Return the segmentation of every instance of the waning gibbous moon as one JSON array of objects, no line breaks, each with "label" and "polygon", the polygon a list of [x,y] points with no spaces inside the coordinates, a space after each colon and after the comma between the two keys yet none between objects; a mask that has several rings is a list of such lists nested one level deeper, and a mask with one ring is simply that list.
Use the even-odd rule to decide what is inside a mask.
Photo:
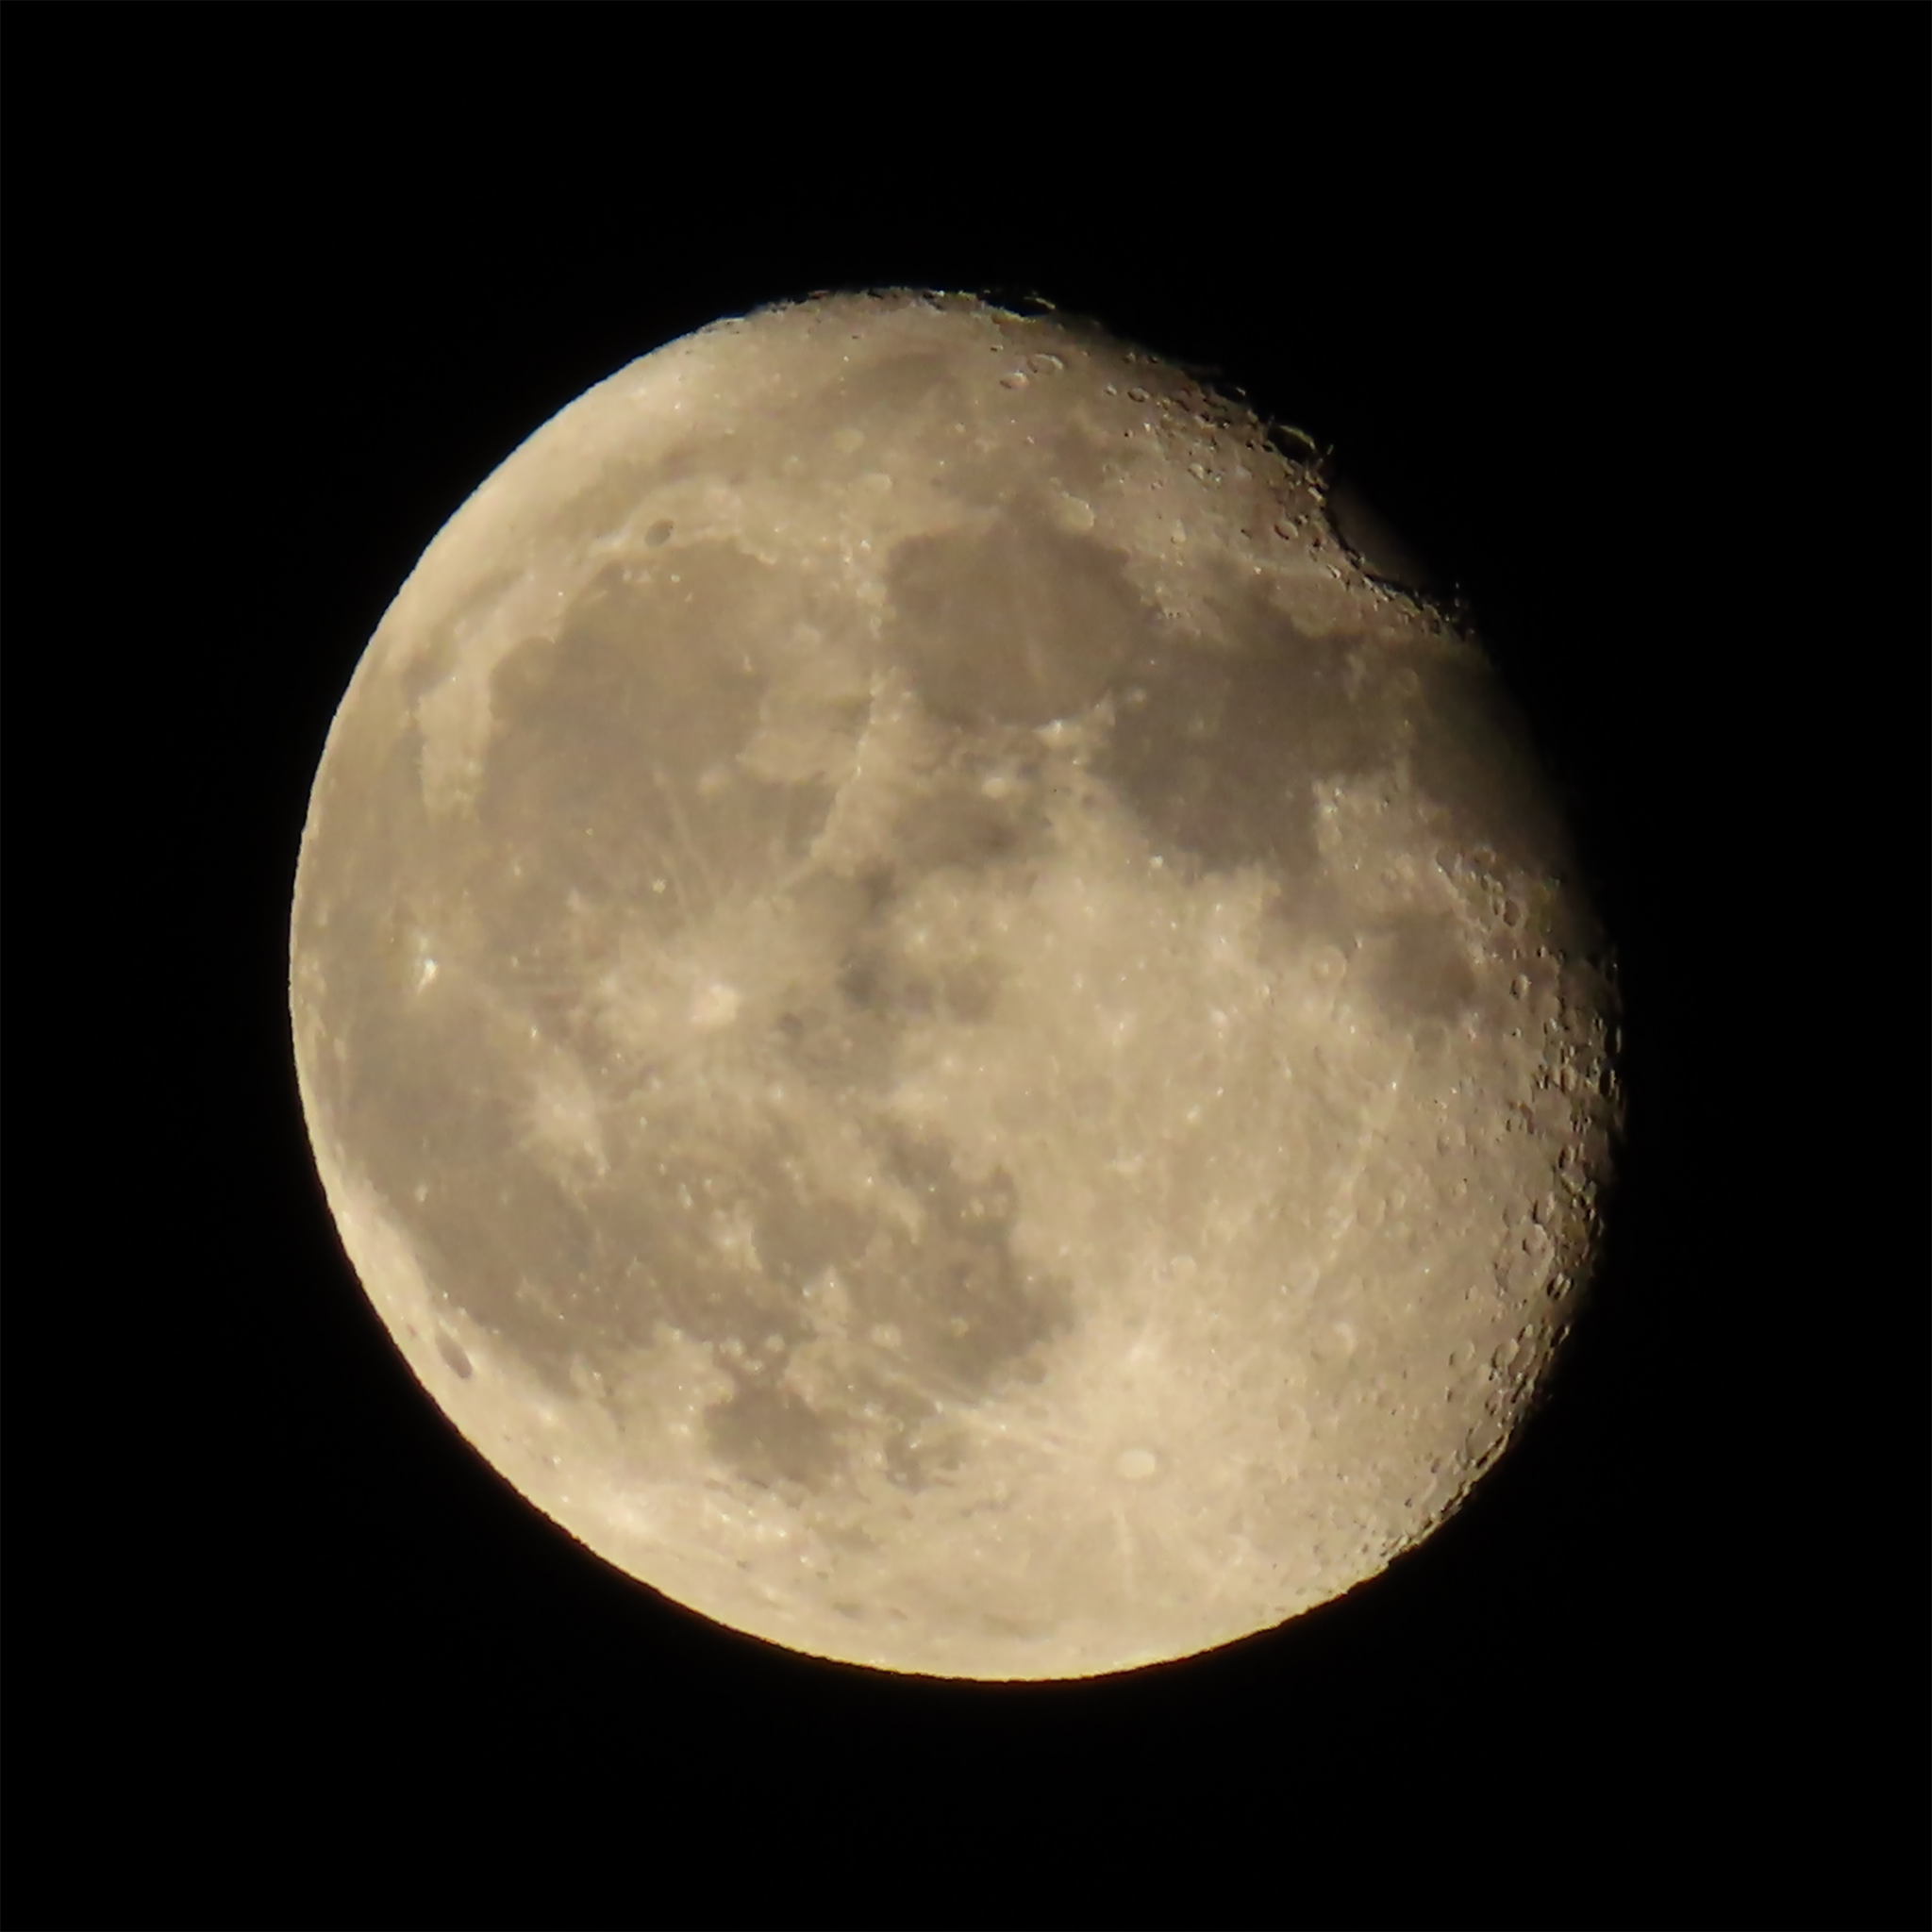
[{"label": "waning gibbous moon", "polygon": [[1091,1676],[1194,1654],[1274,1626],[1374,1575],[1452,1510],[1524,1415],[1587,1276],[1619,1113],[1613,985],[1549,791],[1480,647],[1443,613],[1378,575],[1307,452],[1180,371],[1083,323],[904,291],[813,299],[717,323],[625,367],[543,425],[457,511],[394,599],[340,705],[314,785],[293,895],[291,1003],[299,1087],[321,1178],[349,1257],[412,1371],[467,1440],[532,1503],[609,1563],[706,1617],[799,1652],[895,1672],[992,1680]]}]

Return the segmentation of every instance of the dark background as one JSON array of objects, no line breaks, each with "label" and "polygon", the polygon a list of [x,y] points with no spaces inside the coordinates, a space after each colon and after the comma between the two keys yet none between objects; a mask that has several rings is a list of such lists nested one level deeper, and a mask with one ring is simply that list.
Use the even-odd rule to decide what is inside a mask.
[{"label": "dark background", "polygon": [[[1705,1020],[1718,975],[1713,874],[1731,838],[1715,695],[1732,647],[1701,601],[1709,497],[1723,490],[1711,258],[1666,188],[1583,170],[1557,192],[1528,167],[1411,183],[1399,221],[1367,224],[1330,188],[1094,193],[1018,218],[1006,190],[861,189],[581,202],[505,183],[383,197],[308,184],[264,224],[240,187],[179,206],[161,252],[180,326],[159,430],[198,452],[178,598],[196,616],[171,684],[167,791],[187,830],[144,866],[169,914],[171,1014],[147,1090],[168,1097],[155,1294],[134,1324],[167,1409],[143,1456],[154,1538],[125,1561],[131,1734],[211,1739],[242,1778],[350,1759],[364,1776],[606,1783],[750,1819],[822,1803],[862,1819],[944,1802],[995,1848],[1053,1817],[1193,1842],[1273,1825],[1312,1792],[1423,1808],[1504,1782],[1524,1802],[1614,1784],[1691,1812],[1695,1767],[1739,1759],[1746,1569],[1724,1400],[1736,1254],[1708,1157],[1725,1132],[1725,1042]],[[776,297],[883,283],[1041,294],[1238,384],[1259,409],[1309,431],[1474,609],[1560,775],[1624,968],[1630,1125],[1599,1286],[1542,1413],[1457,1520],[1353,1597],[1215,1656],[1087,1685],[985,1687],[892,1679],[773,1651],[659,1601],[538,1518],[455,1435],[401,1365],[337,1245],[299,1119],[286,1020],[286,934],[297,836],[331,713],[376,622],[436,530],[525,435],[609,371],[690,328]]]}]

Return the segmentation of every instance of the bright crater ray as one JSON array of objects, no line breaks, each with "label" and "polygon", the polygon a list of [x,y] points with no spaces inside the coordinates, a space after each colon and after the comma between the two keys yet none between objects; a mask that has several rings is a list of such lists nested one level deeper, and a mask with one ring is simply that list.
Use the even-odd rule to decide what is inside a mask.
[{"label": "bright crater ray", "polygon": [[535,433],[441,531],[383,621],[342,703],[315,785],[294,896],[291,995],[297,1069],[319,1168],[349,1256],[412,1369],[467,1438],[531,1500],[608,1561],[710,1618],[805,1652],[894,1670],[981,1678],[1087,1675],[1189,1654],[1269,1627],[1374,1574],[1450,1510],[1519,1421],[1587,1273],[1618,1105],[1598,938],[1543,788],[1482,655],[1426,608],[1367,575],[1334,532],[1318,475],[1281,454],[1249,414],[1093,330],[949,296],[829,297],[719,324],[625,368]]}]

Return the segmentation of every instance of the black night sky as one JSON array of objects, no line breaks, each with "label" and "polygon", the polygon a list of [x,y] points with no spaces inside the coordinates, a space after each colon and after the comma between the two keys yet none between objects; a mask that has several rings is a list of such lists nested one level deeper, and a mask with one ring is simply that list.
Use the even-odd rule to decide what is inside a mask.
[{"label": "black night sky", "polygon": [[[145,1747],[194,1734],[264,1774],[348,1755],[393,1776],[607,1779],[669,1821],[701,1786],[752,1816],[788,1806],[887,1817],[919,1780],[965,1833],[1023,1832],[1029,1817],[1169,1821],[1180,1845],[1274,1828],[1316,1790],[1379,1804],[1499,1780],[1534,1817],[1544,1790],[1615,1764],[1680,1767],[1726,1737],[1740,1693],[1733,1646],[1743,1556],[1723,1534],[1734,1458],[1717,1406],[1734,1291],[1707,1157],[1726,1115],[1703,1014],[1720,969],[1709,874],[1726,822],[1707,748],[1726,640],[1700,626],[1701,496],[1719,486],[1717,437],[1689,400],[1717,348],[1651,186],[1579,176],[1559,224],[1529,175],[1504,166],[1416,190],[1398,224],[1361,223],[1321,193],[1225,199],[1173,187],[1150,215],[1131,190],[1012,217],[1012,196],[934,186],[777,199],[579,198],[558,188],[366,197],[313,173],[269,225],[208,187],[179,209],[165,253],[184,309],[163,426],[202,452],[189,598],[198,637],[173,693],[191,702],[166,753],[183,861],[167,882],[175,1011],[147,1079],[175,1096],[154,1262],[165,1299],[134,1322],[167,1403],[150,1445],[156,1524],[125,1559],[126,1717]],[[595,379],[685,330],[779,296],[885,284],[1040,294],[1241,388],[1257,409],[1307,430],[1470,605],[1557,771],[1623,964],[1629,1130],[1603,1274],[1543,1412],[1454,1522],[1376,1582],[1276,1633],[1196,1660],[1082,1686],[984,1687],[898,1680],[795,1657],[706,1624],[609,1570],[525,1507],[452,1432],[395,1357],[339,1250],[299,1120],[286,1019],[286,925],[301,818],[332,710],[372,629],[429,539],[502,456]]]}]

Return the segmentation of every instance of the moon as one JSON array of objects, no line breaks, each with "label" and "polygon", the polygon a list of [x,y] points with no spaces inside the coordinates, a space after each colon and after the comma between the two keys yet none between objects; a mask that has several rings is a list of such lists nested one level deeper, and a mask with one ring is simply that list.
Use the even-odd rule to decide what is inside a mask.
[{"label": "moon", "polygon": [[1454,1510],[1528,1412],[1588,1280],[1620,1117],[1614,978],[1550,785],[1480,643],[1332,493],[1313,446],[1099,325],[951,294],[895,291],[791,302],[720,322],[632,362],[538,428],[450,519],[393,600],[341,703],[315,778],[292,897],[290,1000],[296,1073],[318,1172],[347,1256],[411,1371],[457,1428],[525,1497],[609,1564],[708,1619],[797,1652],[892,1673],[1004,1680],[1097,1676],[1197,1654],[1275,1626],[1374,1576]]}]

